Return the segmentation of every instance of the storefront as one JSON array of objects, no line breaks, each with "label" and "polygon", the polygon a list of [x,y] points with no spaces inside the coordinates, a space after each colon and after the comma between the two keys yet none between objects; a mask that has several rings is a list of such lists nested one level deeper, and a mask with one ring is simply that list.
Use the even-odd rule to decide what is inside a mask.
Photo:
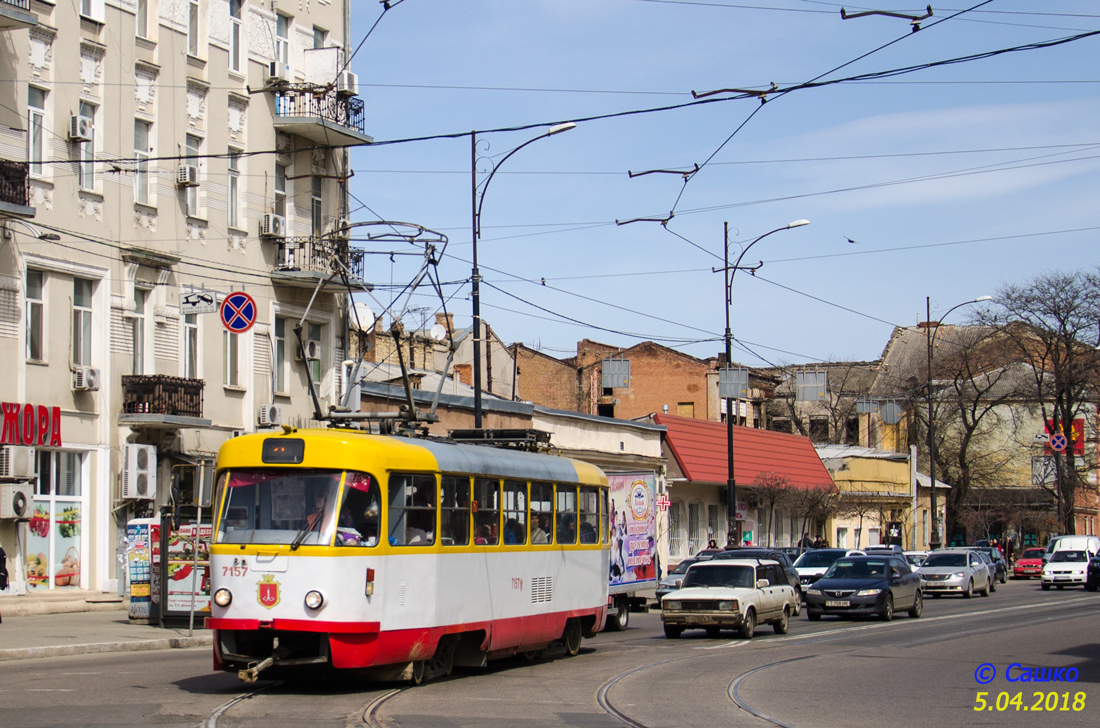
[{"label": "storefront", "polygon": [[34,489],[33,512],[30,520],[25,527],[22,551],[25,577],[28,591],[68,588],[81,588],[84,573],[84,556],[87,552],[84,521],[86,510],[86,454],[82,452],[41,450],[36,453],[37,477]]}]

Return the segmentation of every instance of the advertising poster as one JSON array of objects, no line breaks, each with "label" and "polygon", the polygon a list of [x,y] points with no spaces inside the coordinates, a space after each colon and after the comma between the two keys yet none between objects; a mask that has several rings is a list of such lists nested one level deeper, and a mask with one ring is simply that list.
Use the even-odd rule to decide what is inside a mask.
[{"label": "advertising poster", "polygon": [[133,619],[148,619],[150,615],[151,593],[151,550],[150,546],[151,524],[145,519],[142,521],[131,521],[127,526],[127,577],[130,600],[129,605],[129,617]]},{"label": "advertising poster", "polygon": [[25,549],[26,558],[25,571],[28,590],[45,590],[49,588],[50,562],[49,555],[49,539],[51,527],[50,502],[35,501],[33,505],[33,514],[28,524],[28,537]]},{"label": "advertising poster", "polygon": [[610,582],[611,586],[628,585],[656,579],[656,525],[655,504],[656,494],[655,475],[651,472],[608,474],[610,489]]},{"label": "advertising poster", "polygon": [[[212,536],[212,525],[181,524],[180,529],[169,533],[166,560],[165,612],[170,616],[174,613],[190,613],[193,593],[196,612],[210,610],[209,546]],[[198,549],[197,569],[195,562],[195,552],[196,544]]]},{"label": "advertising poster", "polygon": [[56,587],[80,587],[80,531],[81,509],[79,504],[72,503],[54,502],[56,532],[54,536],[53,578]]}]

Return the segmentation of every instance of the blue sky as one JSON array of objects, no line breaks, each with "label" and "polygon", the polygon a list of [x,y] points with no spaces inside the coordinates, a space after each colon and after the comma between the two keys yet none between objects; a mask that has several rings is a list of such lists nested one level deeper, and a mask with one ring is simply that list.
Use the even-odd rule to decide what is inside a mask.
[{"label": "blue sky", "polygon": [[[733,287],[734,359],[751,366],[878,358],[894,326],[923,321],[927,295],[935,313],[1046,271],[1090,268],[1100,263],[1100,74],[1100,35],[1066,44],[919,70],[891,78],[800,89],[761,101],[747,98],[579,123],[572,131],[533,142],[502,165],[485,194],[478,254],[482,272],[482,315],[505,342],[519,341],[558,357],[568,356],[583,337],[625,347],[651,339],[703,358],[721,352],[724,321],[722,274],[723,223],[729,222],[731,261],[755,237],[802,218],[812,225],[773,234],[752,247],[742,264],[765,262],[755,277],[738,272]],[[353,60],[366,108],[366,129],[379,143],[479,130],[479,156],[498,159],[556,122],[690,103],[692,90],[784,88],[816,79],[829,80],[942,61],[1100,30],[1100,9],[1094,2],[997,0],[952,18],[978,1],[937,8],[914,34],[906,20],[879,16],[843,20],[837,3],[785,0],[689,2],[648,0],[405,0],[386,11]],[[353,221],[381,219],[415,223],[445,233],[450,241],[438,269],[457,326],[470,325],[471,149],[468,137],[387,144],[353,150]],[[416,258],[368,255],[367,277],[383,303],[415,274]],[[379,2],[353,2],[353,47],[383,13]],[[406,324],[414,327],[441,307],[424,288],[407,303]],[[682,174],[653,174],[630,179],[628,171],[689,168],[704,165],[684,186]],[[917,13],[916,4],[882,0],[875,9]],[[616,225],[615,220],[669,216],[669,222]],[[534,123],[548,126],[523,131],[480,133]],[[383,254],[394,246],[362,243]],[[965,307],[948,320],[965,321]]]}]

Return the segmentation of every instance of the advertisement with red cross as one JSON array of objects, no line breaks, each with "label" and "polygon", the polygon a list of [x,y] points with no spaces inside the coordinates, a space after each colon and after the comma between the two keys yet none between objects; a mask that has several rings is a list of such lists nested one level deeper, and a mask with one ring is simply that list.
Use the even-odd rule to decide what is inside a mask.
[{"label": "advertisement with red cross", "polygon": [[249,294],[242,292],[234,292],[227,295],[220,306],[220,317],[224,327],[231,332],[239,334],[247,332],[256,322],[258,309],[255,301]]}]

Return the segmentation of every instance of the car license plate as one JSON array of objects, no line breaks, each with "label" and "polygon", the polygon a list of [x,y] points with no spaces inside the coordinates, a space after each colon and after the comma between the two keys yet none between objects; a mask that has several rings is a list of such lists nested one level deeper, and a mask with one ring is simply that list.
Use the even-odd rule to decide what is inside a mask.
[{"label": "car license plate", "polygon": [[826,607],[850,607],[850,600],[828,600],[824,603]]},{"label": "car license plate", "polygon": [[714,618],[710,616],[691,616],[686,619],[686,621],[691,624],[711,624],[714,622]]}]

